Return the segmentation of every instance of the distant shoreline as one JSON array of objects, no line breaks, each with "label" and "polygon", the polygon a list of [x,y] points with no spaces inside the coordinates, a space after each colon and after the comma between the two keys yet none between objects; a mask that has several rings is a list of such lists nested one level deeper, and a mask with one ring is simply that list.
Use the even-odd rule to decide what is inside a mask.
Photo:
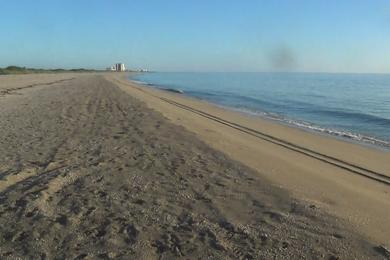
[{"label": "distant shoreline", "polygon": [[152,71],[147,71],[131,70],[133,69],[122,71],[109,71],[101,69],[87,69],[83,68],[65,69],[60,68],[52,69],[30,68],[26,67],[14,66],[6,66],[8,67],[0,68],[0,76],[3,75],[18,75],[29,74],[50,73],[92,73],[90,72],[99,73],[114,73],[118,72],[125,73],[123,72],[134,73],[148,73]]},{"label": "distant shoreline", "polygon": [[15,66],[9,66],[4,68],[0,68],[0,75],[5,75],[26,74],[47,73],[64,73],[71,72],[69,73],[80,72],[99,72],[99,70],[93,70],[81,68],[75,69],[40,69],[23,67]]}]

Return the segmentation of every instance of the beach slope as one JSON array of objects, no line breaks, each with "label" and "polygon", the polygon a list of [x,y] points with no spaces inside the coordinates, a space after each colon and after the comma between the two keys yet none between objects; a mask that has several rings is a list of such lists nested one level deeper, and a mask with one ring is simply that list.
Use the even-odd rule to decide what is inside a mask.
[{"label": "beach slope", "polygon": [[106,77],[118,85],[126,92],[142,101],[149,107],[159,112],[176,125],[182,126],[212,147],[223,152],[232,158],[257,171],[260,175],[279,187],[289,191],[293,197],[303,200],[336,216],[345,220],[352,225],[356,231],[362,233],[377,243],[389,246],[390,228],[390,153],[379,148],[370,147],[338,139],[331,136],[310,132],[253,116],[225,109],[201,100],[137,84],[128,80],[128,75],[120,74],[113,74]]},{"label": "beach slope", "polygon": [[99,74],[57,74],[59,75],[9,76],[0,80],[0,258],[20,258],[131,259],[158,259],[187,258],[206,259],[299,259],[303,258],[348,259],[382,259],[384,253],[342,219],[333,217],[313,204],[293,198],[289,192],[274,185],[262,174],[265,168],[255,170],[215,149],[182,126],[172,123],[160,113],[151,109],[107,78]]}]

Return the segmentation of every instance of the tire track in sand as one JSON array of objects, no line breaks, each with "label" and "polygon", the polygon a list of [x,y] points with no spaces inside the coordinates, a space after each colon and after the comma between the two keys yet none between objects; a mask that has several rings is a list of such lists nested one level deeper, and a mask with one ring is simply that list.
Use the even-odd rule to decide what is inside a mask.
[{"label": "tire track in sand", "polygon": [[6,176],[4,180],[0,180],[0,193],[1,193],[6,190],[10,187],[17,184],[18,183],[24,181],[24,180],[37,174],[37,169],[35,168],[27,168],[17,173],[19,174],[10,175]]}]

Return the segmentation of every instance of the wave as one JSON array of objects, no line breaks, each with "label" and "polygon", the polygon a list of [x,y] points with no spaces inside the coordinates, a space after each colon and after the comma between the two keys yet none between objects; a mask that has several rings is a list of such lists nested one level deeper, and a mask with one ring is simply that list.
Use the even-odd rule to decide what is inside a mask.
[{"label": "wave", "polygon": [[321,114],[329,116],[336,117],[343,119],[355,119],[363,121],[369,123],[373,123],[390,126],[390,119],[385,118],[372,115],[369,114],[350,111],[331,110],[327,109],[322,109],[318,110],[313,110],[312,112],[316,114]]},{"label": "wave", "polygon": [[131,79],[132,82],[136,84],[144,85],[148,85],[149,83],[142,81]]},{"label": "wave", "polygon": [[192,91],[186,91],[187,94],[193,96],[195,96],[199,98],[206,97],[216,97],[220,96],[219,94],[210,92],[196,91],[190,90]]},{"label": "wave", "polygon": [[176,93],[179,94],[184,94],[184,91],[179,89],[171,88],[158,88],[165,91]]},{"label": "wave", "polygon": [[241,107],[237,107],[221,106],[222,108],[236,111],[255,116],[258,116],[275,121],[278,121],[285,124],[303,129],[330,135],[359,142],[379,146],[390,150],[390,140],[384,140],[368,135],[357,133],[350,131],[331,128],[324,127],[307,122],[300,120],[296,120],[285,117],[279,114],[261,111],[257,111],[246,108]]},{"label": "wave", "polygon": [[262,107],[271,108],[282,108],[285,106],[275,102],[267,101],[262,99],[256,98],[240,95],[238,95],[226,92],[220,92],[216,93],[201,91],[187,91],[186,93],[193,96],[213,102],[217,102],[222,103],[225,105],[230,106],[228,105],[234,106],[234,104],[244,104],[248,105],[250,104],[254,107],[258,106]]},{"label": "wave", "polygon": [[139,85],[147,86],[152,87],[154,87],[157,86],[151,83],[148,83],[143,81],[135,80],[131,79],[132,82]]},{"label": "wave", "polygon": [[179,89],[173,88],[171,88],[161,87],[154,84],[149,83],[142,81],[131,79],[131,81],[137,84],[146,86],[155,87],[162,90],[171,92],[180,94],[184,94],[184,91]]},{"label": "wave", "polygon": [[345,138],[356,141],[361,142],[377,145],[388,148],[390,148],[390,141],[382,140],[378,138],[372,136],[366,135],[359,133],[355,133],[351,131],[323,127],[306,122],[295,120],[289,119],[285,119],[284,121],[290,124],[297,126],[301,128],[305,128],[314,131],[324,133],[334,136]]}]

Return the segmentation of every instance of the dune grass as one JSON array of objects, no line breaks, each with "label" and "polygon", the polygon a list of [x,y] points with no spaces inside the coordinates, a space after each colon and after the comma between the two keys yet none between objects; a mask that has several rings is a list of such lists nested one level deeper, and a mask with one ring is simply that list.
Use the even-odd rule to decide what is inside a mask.
[{"label": "dune grass", "polygon": [[74,69],[68,69],[70,70],[64,69],[42,69],[30,68],[15,66],[9,66],[5,68],[0,68],[0,75],[17,74],[24,74],[43,73],[49,73],[68,72],[93,72],[98,70],[91,70],[82,68]]}]

